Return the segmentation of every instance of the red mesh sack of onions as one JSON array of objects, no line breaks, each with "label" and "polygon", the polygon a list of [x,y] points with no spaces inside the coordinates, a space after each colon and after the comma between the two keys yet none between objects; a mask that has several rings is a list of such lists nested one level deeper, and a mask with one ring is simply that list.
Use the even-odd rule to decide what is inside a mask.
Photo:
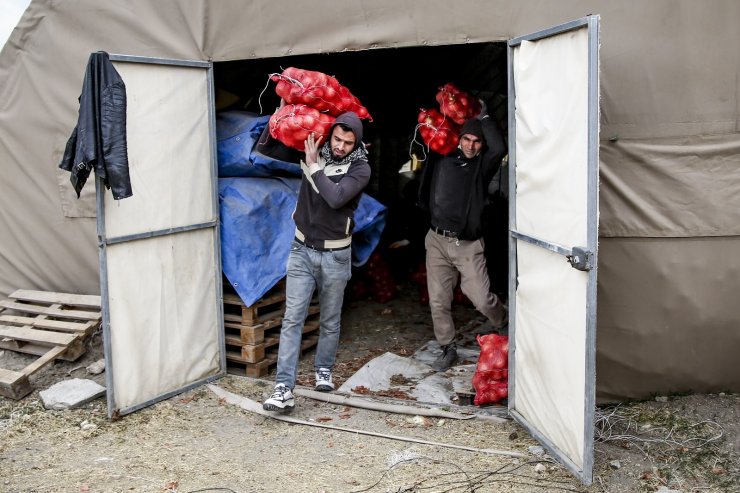
[{"label": "red mesh sack of onions", "polygon": [[440,154],[445,155],[457,148],[458,144],[460,127],[435,109],[426,110],[422,108],[418,116],[419,128],[419,132],[425,144],[432,150]]},{"label": "red mesh sack of onions", "polygon": [[452,83],[448,83],[439,89],[436,99],[440,106],[440,111],[445,115],[461,126],[466,120],[476,117],[480,114],[481,108],[480,102],[469,94],[459,89]]},{"label": "red mesh sack of onions", "polygon": [[275,92],[289,104],[306,104],[322,112],[326,112],[333,116],[338,116],[343,113],[349,111],[355,112],[361,118],[373,121],[368,111],[353,94],[334,77],[320,72],[288,67],[280,74],[271,74],[271,79],[277,82]]},{"label": "red mesh sack of onions", "polygon": [[497,381],[491,380],[479,385],[481,387],[476,389],[476,394],[474,400],[474,405],[479,406],[497,403],[508,397],[508,381]]},{"label": "red mesh sack of onions", "polygon": [[482,405],[495,403],[508,396],[508,336],[502,336],[495,334],[478,335],[477,339],[481,349],[475,373],[472,380],[476,393],[474,400],[474,405]]},{"label": "red mesh sack of onions", "polygon": [[331,126],[335,120],[335,117],[320,112],[316,109],[306,105],[287,104],[271,116],[268,123],[271,136],[286,145],[305,152],[305,141],[310,133],[314,133],[318,136],[322,136],[322,143],[326,141]]}]

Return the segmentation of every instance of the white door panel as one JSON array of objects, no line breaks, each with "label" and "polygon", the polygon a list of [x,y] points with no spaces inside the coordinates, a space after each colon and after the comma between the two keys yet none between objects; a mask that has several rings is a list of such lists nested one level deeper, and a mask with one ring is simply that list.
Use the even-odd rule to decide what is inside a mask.
[{"label": "white door panel", "polygon": [[593,421],[595,398],[595,331],[598,204],[598,15],[589,17],[509,41],[509,58],[510,248],[511,253],[510,310],[510,347],[509,412],[585,483],[592,482],[593,452]]},{"label": "white door panel", "polygon": [[220,249],[215,152],[215,116],[213,112],[212,65],[208,62],[164,60],[111,54],[110,59],[126,84],[128,157],[133,196],[116,202],[97,181],[101,287],[108,407],[110,418],[126,414],[225,374],[225,357]]}]

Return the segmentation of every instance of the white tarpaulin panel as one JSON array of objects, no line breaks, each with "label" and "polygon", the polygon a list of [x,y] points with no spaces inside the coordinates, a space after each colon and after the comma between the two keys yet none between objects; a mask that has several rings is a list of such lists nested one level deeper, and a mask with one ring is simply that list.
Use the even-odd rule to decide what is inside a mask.
[{"label": "white tarpaulin panel", "polygon": [[209,149],[207,85],[206,71],[201,68],[180,67],[135,63],[114,63],[126,85],[128,105],[127,114],[127,133],[131,181],[134,194],[131,199],[114,201],[110,194],[106,194],[106,233],[110,238],[210,221],[214,219],[211,171],[209,164]]},{"label": "white tarpaulin panel", "polygon": [[587,149],[587,30],[583,29],[536,42],[524,41],[515,53],[516,116],[517,196],[517,231],[534,234],[560,244],[586,245]]},{"label": "white tarpaulin panel", "polygon": [[203,62],[178,62],[110,56],[126,85],[128,154],[133,196],[119,201],[113,200],[110,193],[98,190],[99,233],[106,243],[101,253],[101,286],[105,327],[109,415],[125,414],[224,373],[224,360],[220,252],[215,194],[215,168],[213,146],[213,116],[209,107],[212,96],[210,64]]},{"label": "white tarpaulin panel", "polygon": [[590,116],[593,79],[589,77],[591,67],[589,25],[529,41],[525,39],[513,49],[513,83],[515,95],[515,161],[515,217],[513,223],[516,250],[513,339],[514,371],[511,377],[510,408],[515,416],[548,445],[589,483],[591,478],[592,430],[588,423],[592,419],[586,408],[594,391],[588,376],[593,374],[593,340],[588,335],[590,317],[589,290],[596,275],[571,267],[567,255],[575,247],[588,248],[596,233],[595,205],[589,199],[596,182],[589,161],[595,122]]},{"label": "white tarpaulin panel", "polygon": [[115,408],[128,408],[217,373],[220,367],[219,328],[216,313],[219,302],[216,297],[213,257],[213,232],[209,229],[193,231],[107,246],[110,314],[110,339],[112,351],[109,370],[113,376]]}]

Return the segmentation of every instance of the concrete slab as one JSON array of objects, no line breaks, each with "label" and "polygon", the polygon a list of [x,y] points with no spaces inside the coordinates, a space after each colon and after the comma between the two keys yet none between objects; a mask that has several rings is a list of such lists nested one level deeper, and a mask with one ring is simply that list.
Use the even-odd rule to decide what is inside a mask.
[{"label": "concrete slab", "polygon": [[76,408],[89,402],[105,394],[106,388],[91,380],[75,378],[56,383],[47,389],[39,392],[39,395],[45,408],[55,410],[60,410]]}]

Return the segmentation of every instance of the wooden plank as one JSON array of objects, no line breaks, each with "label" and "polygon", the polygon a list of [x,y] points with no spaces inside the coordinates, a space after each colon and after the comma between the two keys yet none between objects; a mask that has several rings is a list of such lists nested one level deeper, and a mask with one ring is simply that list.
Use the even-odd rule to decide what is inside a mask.
[{"label": "wooden plank", "polygon": [[33,388],[30,383],[27,376],[22,373],[0,368],[0,395],[17,400],[21,399],[32,392]]},{"label": "wooden plank", "polygon": [[[241,363],[251,363],[245,360],[244,359],[240,351],[234,351],[226,350],[226,359],[229,361]],[[264,361],[272,361],[277,362],[277,353],[272,353],[270,354],[266,354]]]},{"label": "wooden plank", "polygon": [[0,323],[12,324],[47,329],[51,329],[63,332],[80,333],[86,333],[97,324],[93,322],[87,322],[83,323],[67,321],[53,320],[45,318],[38,318],[7,315],[0,315]]},{"label": "wooden plank", "polygon": [[51,345],[60,345],[64,346],[72,343],[78,336],[73,334],[66,334],[57,332],[41,330],[23,327],[0,326],[0,337],[5,337],[23,341]]},{"label": "wooden plank", "polygon": [[265,340],[264,345],[265,349],[271,348],[272,346],[279,345],[279,335],[271,335],[273,336],[266,337]]},{"label": "wooden plank", "polygon": [[265,330],[261,327],[250,327],[237,324],[233,324],[226,322],[225,325],[225,331],[227,336],[232,335],[239,338],[242,344],[250,344],[255,345],[261,343],[264,339]]},{"label": "wooden plank", "polygon": [[15,351],[20,351],[23,346],[28,343],[21,341],[17,341],[13,339],[4,338],[0,338],[0,349],[7,349]]},{"label": "wooden plank", "polygon": [[69,349],[63,346],[59,346],[50,349],[43,356],[39,358],[34,362],[24,368],[23,372],[26,376],[30,376],[40,369],[45,365],[56,358]]},{"label": "wooden plank", "polygon": [[11,370],[4,369],[0,368],[0,382],[8,384],[13,382],[24,375],[23,373]]},{"label": "wooden plank", "polygon": [[242,346],[241,350],[241,354],[243,359],[249,362],[257,362],[265,359],[265,348],[264,344],[255,346],[249,345]]},{"label": "wooden plank", "polygon": [[270,305],[279,302],[285,301],[286,297],[284,290],[281,290],[272,294],[268,293],[267,296],[262,297],[256,302],[251,307],[260,307]]},{"label": "wooden plank", "polygon": [[[0,349],[5,349],[38,356],[43,356],[50,350],[50,346],[26,342],[10,340],[0,340]],[[77,339],[70,345],[65,347],[66,351],[57,358],[66,361],[74,361],[85,353],[85,347],[81,339]]]},{"label": "wooden plank", "polygon": [[225,339],[226,346],[235,346],[240,348],[241,357],[245,362],[254,363],[261,361],[265,358],[265,347],[264,343],[255,345],[249,344],[243,344],[239,337],[227,335]]},{"label": "wooden plank", "polygon": [[282,316],[280,316],[260,322],[254,323],[244,323],[243,319],[241,315],[225,313],[224,318],[225,322],[232,324],[232,326],[237,326],[258,329],[256,328],[264,329],[268,329],[273,327],[278,326],[282,323]]},{"label": "wooden plank", "polygon": [[[283,301],[287,298],[283,290],[282,292],[268,293],[253,304],[248,306],[248,308],[257,308]],[[223,293],[223,300],[226,305],[227,304],[246,307],[247,306],[239,296],[235,293]]]},{"label": "wooden plank", "polygon": [[101,316],[100,312],[94,312],[78,310],[67,310],[21,303],[16,303],[5,300],[0,301],[0,306],[17,311],[28,313],[41,314],[58,318],[84,320],[100,320]]},{"label": "wooden plank", "polygon": [[277,361],[277,355],[274,356],[256,363],[244,363],[238,360],[240,353],[236,352],[232,352],[230,358],[230,352],[227,352],[227,372],[231,374],[235,374],[254,378],[258,378],[266,376],[272,366],[276,365]]},{"label": "wooden plank", "polygon": [[39,356],[45,354],[49,350],[49,346],[47,344],[46,346],[9,339],[0,339],[0,349],[12,350],[12,351],[25,353]]},{"label": "wooden plank", "polygon": [[[261,327],[267,329],[280,325],[282,322],[284,311],[284,306],[279,309],[268,313],[263,313],[255,318],[247,319],[243,316],[231,313],[224,313],[224,321],[250,327]],[[316,303],[312,303],[309,307],[307,313],[307,319],[312,315],[319,313],[321,307]]]},{"label": "wooden plank", "polygon": [[101,297],[94,295],[82,295],[67,293],[61,293],[20,289],[9,295],[10,299],[49,304],[58,304],[68,306],[91,308],[100,310],[101,306]]},{"label": "wooden plank", "polygon": [[238,295],[234,293],[223,293],[223,301],[225,304],[236,305],[242,306],[244,303]]},{"label": "wooden plank", "polygon": [[[275,316],[281,315],[284,310],[285,293],[283,288],[270,292],[251,305],[247,306],[236,293],[225,293],[223,296],[224,305],[229,305],[236,306],[241,308],[242,322],[248,325],[253,325],[256,323]],[[271,312],[267,313],[268,309]]]}]

